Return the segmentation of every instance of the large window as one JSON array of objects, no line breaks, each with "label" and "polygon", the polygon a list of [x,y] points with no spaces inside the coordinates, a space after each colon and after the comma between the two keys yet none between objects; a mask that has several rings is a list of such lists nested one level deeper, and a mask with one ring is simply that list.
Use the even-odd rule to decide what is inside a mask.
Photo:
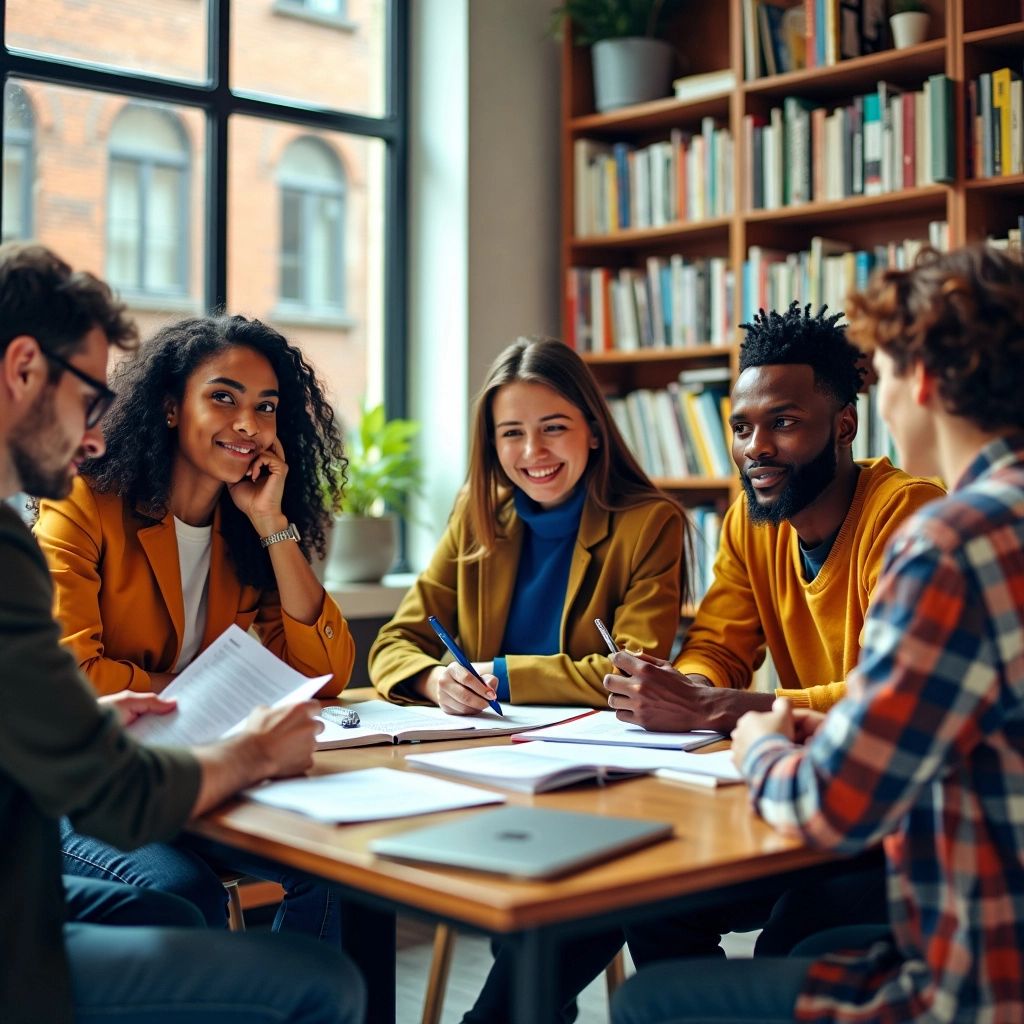
[{"label": "large window", "polygon": [[[223,308],[270,321],[306,354],[323,378],[345,424],[355,422],[362,403],[384,400],[391,416],[405,412],[406,81],[408,3],[401,0],[53,0],[8,0],[0,6],[0,71],[3,77],[2,237],[37,237],[74,265],[103,272],[128,302],[144,336],[172,316]],[[290,17],[284,7],[301,8],[310,17]]]},{"label": "large window", "polygon": [[134,105],[124,109],[115,122],[110,137],[108,236],[106,271],[109,282],[127,292],[185,294],[188,280],[187,212],[189,208],[189,148],[181,125],[173,114],[162,110]]}]

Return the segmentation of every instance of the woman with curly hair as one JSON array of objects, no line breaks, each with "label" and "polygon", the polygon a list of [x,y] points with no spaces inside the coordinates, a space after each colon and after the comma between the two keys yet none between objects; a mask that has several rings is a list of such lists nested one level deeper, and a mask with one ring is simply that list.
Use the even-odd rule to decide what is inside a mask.
[{"label": "woman with curly hair", "polygon": [[[333,675],[319,696],[335,696],[349,681],[355,647],[342,613],[312,572],[308,553],[324,550],[326,522],[341,493],[336,469],[344,460],[335,418],[310,365],[278,332],[256,320],[225,316],[189,318],[166,326],[114,370],[111,383],[118,396],[105,421],[106,455],[83,463],[69,499],[41,503],[35,534],[51,565],[63,640],[99,695],[130,689],[159,692],[231,624],[255,629],[266,647],[304,675]],[[226,896],[218,875],[189,839],[126,854],[72,831],[64,823],[64,872],[159,888],[192,899],[214,927],[226,923]],[[229,867],[282,882],[287,892],[274,926],[325,936],[340,932],[333,898],[325,887],[281,876],[281,868],[241,860],[240,854]]]}]

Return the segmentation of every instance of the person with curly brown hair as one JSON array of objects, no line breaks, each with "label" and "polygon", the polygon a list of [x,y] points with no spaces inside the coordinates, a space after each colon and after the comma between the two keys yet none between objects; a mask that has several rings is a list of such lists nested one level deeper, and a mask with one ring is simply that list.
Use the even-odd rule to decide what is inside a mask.
[{"label": "person with curly brown hair", "polygon": [[[323,550],[330,507],[340,496],[335,469],[344,459],[334,415],[312,370],[299,351],[268,325],[239,316],[193,317],[166,326],[114,369],[111,386],[119,393],[107,416],[106,454],[82,462],[69,498],[42,502],[35,532],[53,572],[62,640],[99,695],[126,691],[158,692],[231,624],[255,629],[266,647],[304,675],[332,675],[319,696],[335,696],[349,681],[355,646],[342,613],[312,572],[308,553]],[[226,925],[226,894],[204,848],[194,840],[150,847],[128,854],[76,833],[65,823],[62,835],[65,873],[119,880],[172,892],[194,901],[212,927]],[[283,882],[286,891],[274,927],[340,941],[339,905],[329,889],[238,854],[227,867]]]},{"label": "person with curly brown hair", "polygon": [[744,714],[733,734],[733,756],[748,782],[755,811],[779,831],[847,856],[882,842],[887,860],[889,911],[885,926],[839,927],[810,938],[785,959],[662,964],[641,972],[618,993],[613,1009],[614,1024],[656,1024],[670,1021],[829,1022],[1020,1021],[1024,1014],[1024,598],[1024,265],[1001,252],[980,246],[944,255],[926,251],[910,270],[882,272],[850,305],[850,337],[874,358],[880,408],[907,469],[950,481],[949,495],[912,515],[892,539],[868,618],[860,662],[847,678],[846,697],[823,716],[778,699],[770,711]]}]

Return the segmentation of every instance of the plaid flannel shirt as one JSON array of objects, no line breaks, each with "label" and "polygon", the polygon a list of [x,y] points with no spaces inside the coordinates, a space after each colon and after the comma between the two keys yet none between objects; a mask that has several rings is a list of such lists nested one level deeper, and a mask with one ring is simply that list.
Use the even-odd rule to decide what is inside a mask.
[{"label": "plaid flannel shirt", "polygon": [[761,738],[749,750],[743,766],[757,812],[768,822],[817,846],[851,854],[882,840],[887,857],[889,910],[894,942],[828,956],[813,964],[796,1005],[798,1021],[872,1021],[901,1024],[911,1021],[1024,1022],[1024,434],[989,444],[980,452],[950,495],[913,515],[894,538],[867,618],[861,662],[848,678],[848,692],[805,747],[795,746],[779,734]]}]

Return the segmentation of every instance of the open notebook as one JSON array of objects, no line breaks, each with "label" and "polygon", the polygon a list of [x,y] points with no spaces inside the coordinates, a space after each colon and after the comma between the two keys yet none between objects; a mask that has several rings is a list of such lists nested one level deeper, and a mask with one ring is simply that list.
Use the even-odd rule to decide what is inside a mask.
[{"label": "open notebook", "polygon": [[406,761],[417,768],[481,784],[519,792],[538,793],[585,781],[605,782],[650,773],[670,772],[666,777],[681,782],[684,775],[693,785],[713,786],[741,781],[742,777],[732,763],[730,751],[701,754],[664,750],[590,744],[545,744],[532,742],[506,746],[477,746],[451,751],[407,755]]},{"label": "open notebook", "polygon": [[694,750],[725,738],[722,734],[711,731],[701,730],[690,732],[654,732],[618,719],[614,711],[597,711],[590,715],[571,721],[565,721],[550,728],[541,728],[524,733],[516,739],[555,742],[619,745],[678,750]]},{"label": "open notebook", "polygon": [[403,707],[383,701],[373,700],[345,705],[359,714],[360,726],[347,728],[322,718],[325,728],[318,737],[317,746],[320,750],[379,744],[508,735],[565,721],[579,716],[593,713],[590,708],[548,707],[503,704],[504,719],[488,708],[474,716],[450,716],[437,707]]}]

